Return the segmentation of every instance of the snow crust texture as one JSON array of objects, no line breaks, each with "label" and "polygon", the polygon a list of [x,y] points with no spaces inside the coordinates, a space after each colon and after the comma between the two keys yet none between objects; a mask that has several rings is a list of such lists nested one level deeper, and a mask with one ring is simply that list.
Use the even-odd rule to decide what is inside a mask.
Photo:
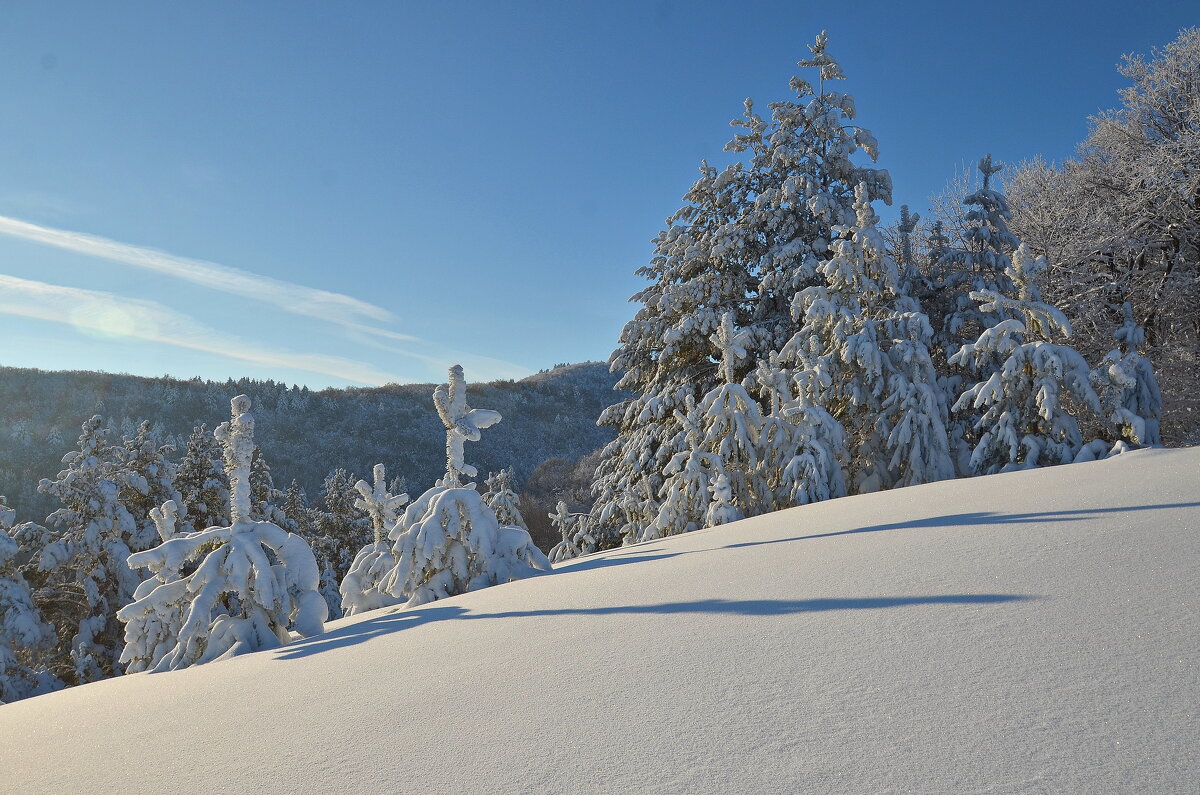
[{"label": "snow crust texture", "polygon": [[[388,607],[330,623],[323,634],[274,649],[180,671],[119,677],[1,706],[2,792],[152,792],[169,786],[187,792],[997,792],[1195,792],[1200,776],[1200,585],[1200,449],[1140,450],[1103,461],[938,483],[817,503],[574,560],[545,575],[406,609]],[[400,744],[379,726],[409,726]]]}]

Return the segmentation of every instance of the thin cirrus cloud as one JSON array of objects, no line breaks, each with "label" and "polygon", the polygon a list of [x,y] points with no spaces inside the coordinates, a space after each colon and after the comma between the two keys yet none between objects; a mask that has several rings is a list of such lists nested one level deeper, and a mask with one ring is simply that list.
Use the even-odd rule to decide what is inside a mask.
[{"label": "thin cirrus cloud", "polygon": [[288,312],[333,323],[359,332],[407,342],[419,342],[415,337],[373,327],[364,321],[390,322],[395,317],[386,309],[343,294],[316,289],[263,276],[211,262],[178,256],[151,248],[128,244],[89,234],[42,226],[0,215],[0,234],[85,255],[91,256],[173,277],[212,289],[250,298],[274,305]]},{"label": "thin cirrus cloud", "polygon": [[[417,337],[378,327],[371,322],[389,322],[395,318],[388,310],[350,296],[295,284],[207,261],[183,257],[151,248],[128,244],[94,235],[42,226],[0,214],[0,234],[173,277],[212,289],[256,300],[306,318],[322,320],[341,327],[351,337],[379,349],[439,368],[455,363],[467,364],[481,380],[525,377],[531,370],[512,362],[448,350]],[[151,307],[157,312],[172,312],[162,305],[144,302],[144,307]],[[362,383],[374,383],[372,379],[338,376]],[[299,369],[333,375],[330,371],[303,367]],[[321,358],[308,355],[293,354],[311,362]],[[343,359],[330,359],[337,362],[350,362]],[[387,380],[400,380],[388,375]],[[249,359],[265,362],[269,359]]]},{"label": "thin cirrus cloud", "polygon": [[381,371],[367,363],[321,354],[298,353],[250,344],[207,326],[155,302],[122,297],[110,293],[57,285],[0,274],[0,313],[37,319],[71,326],[78,330],[110,339],[134,339],[216,354],[271,367],[285,368],[320,374],[362,384],[377,385],[399,381],[398,377]]}]

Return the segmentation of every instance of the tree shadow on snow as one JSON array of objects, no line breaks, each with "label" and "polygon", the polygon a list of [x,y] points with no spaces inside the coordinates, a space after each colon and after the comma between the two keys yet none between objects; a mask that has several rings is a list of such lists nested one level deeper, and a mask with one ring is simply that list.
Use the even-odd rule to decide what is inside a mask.
[{"label": "tree shadow on snow", "polygon": [[614,605],[591,608],[557,608],[489,613],[475,613],[456,605],[429,605],[408,610],[400,609],[309,639],[294,642],[276,652],[277,659],[286,660],[303,658],[326,651],[360,644],[373,638],[416,627],[433,621],[513,619],[562,616],[721,614],[737,616],[775,616],[839,610],[878,609],[925,605],[998,604],[1032,600],[1040,597],[1014,594],[948,594],[944,595],[901,597],[826,598],[799,600],[736,600],[714,599],[644,605]]},{"label": "tree shadow on snow", "polygon": [[1009,514],[986,511],[952,514],[894,523],[882,524],[825,533],[808,534],[787,538],[735,543],[719,547],[723,550],[867,533],[906,529],[983,525],[1008,525],[1012,524],[1072,522],[1093,519],[1105,514],[1132,512],[1165,509],[1200,507],[1200,502],[1156,504],[1134,506],[1095,508]]}]

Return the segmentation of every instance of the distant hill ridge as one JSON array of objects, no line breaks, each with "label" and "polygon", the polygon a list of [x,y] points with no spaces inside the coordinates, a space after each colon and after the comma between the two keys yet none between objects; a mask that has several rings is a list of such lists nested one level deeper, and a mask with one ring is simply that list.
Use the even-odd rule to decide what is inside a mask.
[{"label": "distant hill ridge", "polygon": [[[257,420],[256,435],[278,488],[284,489],[295,478],[315,501],[325,475],[338,466],[367,477],[374,463],[385,463],[390,476],[402,475],[415,494],[432,484],[444,468],[444,431],[431,403],[434,384],[391,384],[380,387],[313,390],[270,381],[243,379],[218,382],[83,371],[53,371],[0,367],[0,491],[18,511],[20,518],[41,521],[57,504],[36,493],[37,480],[57,474],[63,454],[74,448],[82,422],[99,413],[116,433],[131,434],[139,420],[150,420],[161,439],[182,450],[193,427],[203,422],[211,429],[228,418],[230,397],[249,394]],[[602,409],[620,398],[613,390],[616,379],[602,362],[560,365],[518,381],[505,380],[468,385],[471,405],[499,411],[505,419],[468,448],[468,459],[482,474],[512,466],[521,481],[541,462],[551,458],[577,459],[610,441],[612,432],[595,424]]]}]

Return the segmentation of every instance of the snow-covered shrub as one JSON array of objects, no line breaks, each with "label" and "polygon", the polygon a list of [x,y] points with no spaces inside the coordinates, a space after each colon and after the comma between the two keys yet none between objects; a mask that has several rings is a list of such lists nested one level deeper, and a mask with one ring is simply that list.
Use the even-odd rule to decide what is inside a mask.
[{"label": "snow-covered shrub", "polygon": [[406,606],[411,606],[551,571],[550,563],[523,529],[511,526],[502,527],[475,489],[468,487],[432,488],[411,504],[391,534],[398,562],[386,584],[393,595],[407,598]]},{"label": "snow-covered shrub", "polygon": [[551,570],[550,563],[522,527],[500,525],[495,514],[471,484],[463,485],[462,476],[474,477],[478,472],[464,461],[464,442],[479,440],[481,430],[501,421],[496,411],[469,408],[466,403],[466,386],[461,365],[449,369],[448,383],[436,387],[433,400],[447,432],[447,469],[444,477],[409,506],[389,534],[397,563],[384,582],[385,591],[412,606]]},{"label": "snow-covered shrub", "polygon": [[377,464],[373,470],[374,484],[370,485],[361,479],[354,485],[360,496],[355,505],[370,517],[374,533],[373,543],[365,546],[358,552],[341,584],[340,590],[342,611],[348,616],[396,603],[396,598],[381,588],[383,579],[398,563],[392,552],[392,544],[385,534],[395,524],[399,510],[410,500],[407,494],[392,495],[388,491],[384,464]]},{"label": "snow-covered shrub", "polygon": [[[231,524],[168,538],[156,548],[129,556],[129,565],[150,569],[152,576],[137,600],[123,608],[117,616],[127,624],[126,647],[121,659],[138,670],[170,670],[280,645],[290,640],[289,629],[306,636],[321,632],[328,608],[318,591],[319,573],[311,549],[303,539],[270,522],[251,520],[251,466],[254,424],[249,398],[241,394],[231,401],[232,420],[219,426],[215,435],[224,445],[231,492]],[[182,621],[173,644],[161,631],[178,620]],[[169,535],[168,508],[160,516],[160,535]]]}]

